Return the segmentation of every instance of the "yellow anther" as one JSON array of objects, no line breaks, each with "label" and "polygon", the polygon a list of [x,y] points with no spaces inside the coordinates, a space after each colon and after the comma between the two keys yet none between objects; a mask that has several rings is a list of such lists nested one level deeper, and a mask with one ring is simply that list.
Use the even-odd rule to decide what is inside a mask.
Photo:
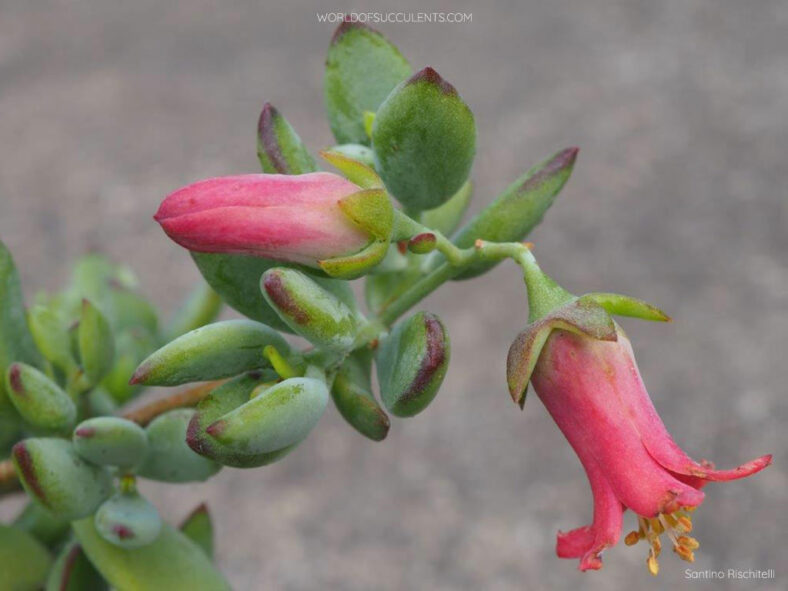
[{"label": "yellow anther", "polygon": [[681,546],[685,546],[691,550],[695,550],[699,548],[700,544],[695,538],[689,536],[683,535],[678,537],[678,542]]},{"label": "yellow anther", "polygon": [[652,576],[656,576],[659,571],[659,565],[657,560],[655,556],[650,555],[647,560],[647,566],[648,570]]},{"label": "yellow anther", "polygon": [[650,518],[649,523],[651,527],[657,535],[661,534],[665,531],[664,527],[659,518]]},{"label": "yellow anther", "polygon": [[632,531],[627,534],[624,541],[626,545],[630,546],[635,544],[640,540],[640,536],[638,531]]},{"label": "yellow anther", "polygon": [[683,545],[679,545],[674,547],[674,552],[683,560],[690,562],[694,562],[694,554],[691,549]]},{"label": "yellow anther", "polygon": [[656,537],[651,543],[653,549],[656,557],[659,557],[662,548],[660,538]]},{"label": "yellow anther", "polygon": [[692,523],[690,518],[686,516],[680,516],[677,521],[678,521],[678,527],[686,533],[692,532]]}]

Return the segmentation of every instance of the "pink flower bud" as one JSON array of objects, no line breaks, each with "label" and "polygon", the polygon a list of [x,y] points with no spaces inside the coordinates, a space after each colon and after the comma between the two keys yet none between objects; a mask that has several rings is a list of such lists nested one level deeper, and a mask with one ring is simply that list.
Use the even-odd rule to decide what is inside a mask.
[{"label": "pink flower bud", "polygon": [[361,190],[358,186],[333,173],[319,172],[299,175],[253,174],[213,178],[197,182],[175,191],[165,198],[154,217],[170,238],[187,249],[200,252],[251,255],[316,267],[319,261],[354,254],[368,245],[371,239],[344,214],[339,205],[342,199]]}]

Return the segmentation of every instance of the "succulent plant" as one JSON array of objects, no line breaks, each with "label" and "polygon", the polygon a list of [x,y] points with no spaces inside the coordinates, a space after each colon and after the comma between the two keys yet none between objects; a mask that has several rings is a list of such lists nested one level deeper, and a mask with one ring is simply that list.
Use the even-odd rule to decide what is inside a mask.
[{"label": "succulent plant", "polygon": [[[0,589],[228,589],[228,582],[214,565],[212,523],[206,507],[200,506],[176,529],[136,488],[139,478],[176,484],[208,480],[224,466],[251,469],[278,461],[309,439],[331,400],[350,426],[367,439],[381,442],[397,424],[389,419],[421,416],[436,397],[449,368],[451,349],[448,328],[435,313],[410,310],[441,285],[482,275],[504,259],[514,260],[525,280],[531,321],[509,349],[507,380],[511,395],[521,407],[531,383],[585,466],[595,499],[593,524],[558,536],[558,556],[579,558],[582,570],[601,568],[600,552],[620,538],[622,512],[629,508],[640,517],[640,529],[627,536],[627,544],[649,539],[648,570],[656,575],[660,533],[667,532],[679,557],[691,561],[698,542],[689,536],[689,511],[701,503],[703,483],[749,476],[770,464],[771,456],[761,457],[736,469],[716,471],[707,463],[692,461],[668,436],[642,385],[629,342],[612,315],[666,321],[668,316],[647,303],[615,293],[570,294],[542,271],[524,238],[541,220],[571,175],[579,150],[564,148],[531,168],[461,227],[473,191],[470,175],[476,148],[475,116],[456,88],[428,66],[415,73],[397,48],[380,34],[356,22],[344,21],[331,39],[325,71],[325,107],[337,145],[319,153],[337,172],[320,171],[311,152],[281,112],[266,102],[258,121],[257,150],[263,172],[200,180],[166,195],[154,218],[173,241],[189,250],[205,280],[164,326],[155,307],[139,293],[132,272],[93,253],[76,262],[70,283],[59,293],[38,295],[26,309],[11,252],[0,242],[0,454],[0,492],[23,489],[31,500],[14,523],[0,526]],[[174,387],[189,387],[129,411],[123,407],[149,386]],[[366,309],[357,301],[348,281],[363,277]],[[243,317],[216,321],[222,302]],[[371,384],[374,367],[380,392]]]}]

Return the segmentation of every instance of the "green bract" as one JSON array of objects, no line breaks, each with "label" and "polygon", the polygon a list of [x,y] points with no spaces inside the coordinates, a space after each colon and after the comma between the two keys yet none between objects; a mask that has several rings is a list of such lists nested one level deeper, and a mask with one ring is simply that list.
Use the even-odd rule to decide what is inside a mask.
[{"label": "green bract", "polygon": [[372,129],[372,138],[376,169],[383,180],[388,191],[399,200],[409,213],[437,208],[451,198],[468,179],[475,152],[475,128],[474,117],[453,86],[441,78],[434,69],[427,67],[399,85],[379,108]]},{"label": "green bract", "polygon": [[420,412],[433,400],[442,382],[448,367],[450,352],[448,336],[440,320],[433,314],[420,312],[400,322],[395,326],[390,335],[383,340],[376,357],[378,377],[381,390],[381,397],[387,409],[397,416],[412,416]]},{"label": "green bract", "polygon": [[144,462],[138,469],[138,473],[145,478],[167,482],[189,482],[205,480],[220,470],[220,465],[195,453],[186,443],[187,426],[196,412],[192,409],[177,409],[161,415],[151,422],[146,429],[149,444],[148,453]]},{"label": "green bract", "polygon": [[87,462],[77,455],[71,443],[63,439],[47,438],[30,438],[17,443],[13,449],[13,461],[21,482],[28,494],[53,513],[65,519],[74,520],[92,514],[105,499],[111,494],[112,486],[110,473],[106,469]]},{"label": "green bract", "polygon": [[138,424],[122,418],[105,416],[92,418],[82,422],[74,429],[73,438],[73,445],[78,454],[90,462],[100,465],[107,465],[125,468],[131,468],[139,464],[146,456],[148,449],[147,433]]},{"label": "green bract", "polygon": [[332,38],[327,57],[324,81],[324,98],[326,111],[333,134],[339,143],[369,144],[369,140],[364,125],[364,111],[375,111],[398,83],[409,76],[411,72],[409,64],[394,45],[378,32],[360,23],[346,21],[339,26]]},{"label": "green bract", "polygon": [[268,326],[249,320],[229,320],[204,326],[179,337],[149,356],[136,370],[130,382],[151,385],[172,386],[192,382],[219,379],[236,375],[249,370],[265,367],[268,363],[262,354],[263,347],[273,344],[278,350],[288,351],[289,347],[282,337]]}]

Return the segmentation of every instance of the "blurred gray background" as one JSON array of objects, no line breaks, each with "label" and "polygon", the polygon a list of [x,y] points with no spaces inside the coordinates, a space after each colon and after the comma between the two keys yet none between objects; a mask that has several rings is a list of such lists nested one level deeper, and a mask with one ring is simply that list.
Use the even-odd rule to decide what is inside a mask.
[{"label": "blurred gray background", "polygon": [[690,453],[728,467],[771,451],[776,463],[756,478],[707,487],[707,500],[694,519],[702,547],[693,569],[777,569],[776,581],[687,582],[684,563],[667,551],[658,581],[647,576],[644,545],[607,550],[603,571],[584,574],[554,555],[555,533],[590,521],[591,498],[581,465],[535,396],[520,413],[507,397],[504,368],[507,346],[527,320],[525,293],[515,268],[505,264],[485,279],[445,287],[424,304],[444,318],[453,339],[453,361],[442,392],[430,408],[414,420],[396,420],[385,443],[372,443],[353,432],[331,408],[307,442],[280,464],[251,471],[227,470],[202,486],[142,485],[168,518],[177,522],[199,501],[207,500],[216,518],[219,562],[237,590],[565,589],[786,588],[786,465],[788,290],[788,4],[784,0],[740,1],[423,2],[133,2],[0,0],[0,235],[17,257],[28,298],[38,289],[55,289],[66,279],[71,260],[88,248],[99,249],[135,268],[145,292],[168,311],[199,278],[185,251],[170,243],[150,217],[165,193],[202,177],[256,171],[255,123],[264,100],[274,102],[315,150],[332,142],[322,109],[322,67],[333,25],[318,23],[315,12],[353,10],[472,12],[471,24],[384,24],[377,27],[402,48],[415,69],[430,64],[456,86],[477,115],[476,210],[528,167],[561,147],[578,144],[582,149],[571,181],[532,239],[543,267],[573,291],[610,290],[648,298],[676,319],[669,326],[625,321],[654,402],[675,437]]}]

